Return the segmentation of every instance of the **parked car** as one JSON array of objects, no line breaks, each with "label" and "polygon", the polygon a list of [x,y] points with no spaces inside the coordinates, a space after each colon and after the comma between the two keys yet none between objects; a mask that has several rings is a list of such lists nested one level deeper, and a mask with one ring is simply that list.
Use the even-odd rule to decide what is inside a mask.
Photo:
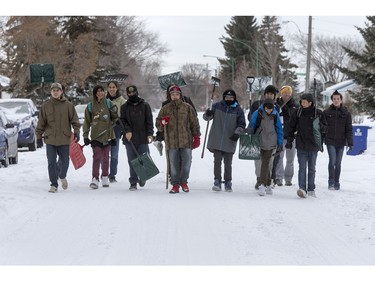
[{"label": "parked car", "polygon": [[87,104],[78,104],[80,105],[76,105],[75,107],[79,120],[80,124],[82,125],[84,122],[84,116],[85,110],[87,106]]},{"label": "parked car", "polygon": [[18,131],[17,126],[9,121],[6,116],[2,110],[0,110],[0,166],[6,167],[10,164],[18,164],[18,146],[17,142],[18,136]]},{"label": "parked car", "polygon": [[27,147],[31,151],[35,151],[37,146],[36,143],[35,129],[36,129],[38,118],[38,111],[33,101],[29,99],[21,99],[16,98],[12,99],[0,99],[0,107],[4,112],[8,120],[15,124],[18,128],[18,148]]}]

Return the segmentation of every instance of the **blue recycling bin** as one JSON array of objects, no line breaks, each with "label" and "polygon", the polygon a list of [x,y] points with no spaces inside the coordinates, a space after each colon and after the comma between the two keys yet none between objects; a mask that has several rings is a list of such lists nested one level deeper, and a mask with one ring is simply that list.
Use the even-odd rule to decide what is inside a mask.
[{"label": "blue recycling bin", "polygon": [[364,152],[367,148],[367,143],[368,129],[371,129],[371,127],[362,125],[354,125],[352,126],[353,134],[353,147],[352,151],[349,151],[345,154],[350,155],[358,155]]}]

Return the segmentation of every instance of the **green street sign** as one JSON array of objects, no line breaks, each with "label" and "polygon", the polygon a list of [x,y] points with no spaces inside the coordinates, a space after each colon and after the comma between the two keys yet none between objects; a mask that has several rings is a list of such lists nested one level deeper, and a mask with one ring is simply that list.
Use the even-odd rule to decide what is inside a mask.
[{"label": "green street sign", "polygon": [[51,83],[55,82],[54,64],[31,64],[30,67],[30,82],[33,83]]}]

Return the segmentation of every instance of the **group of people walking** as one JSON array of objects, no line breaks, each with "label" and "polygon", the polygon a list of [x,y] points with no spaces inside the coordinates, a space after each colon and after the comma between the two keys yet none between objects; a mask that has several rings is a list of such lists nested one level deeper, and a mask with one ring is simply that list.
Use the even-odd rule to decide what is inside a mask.
[{"label": "group of people walking", "polygon": [[[208,137],[207,148],[214,156],[212,191],[219,192],[223,187],[226,192],[232,192],[232,160],[241,134],[259,134],[261,139],[260,148],[260,160],[254,160],[257,181],[255,188],[260,196],[271,195],[273,191],[273,185],[291,185],[294,174],[294,159],[297,154],[298,162],[298,187],[297,195],[303,198],[307,196],[315,197],[315,168],[318,151],[323,151],[323,142],[326,143],[329,156],[329,170],[328,189],[340,189],[341,163],[345,147],[353,148],[352,125],[351,113],[342,104],[342,95],[336,91],[331,95],[332,105],[324,111],[318,110],[312,94],[301,94],[299,104],[292,97],[293,89],[287,85],[281,88],[279,98],[277,88],[271,85],[265,88],[263,100],[253,103],[248,115],[248,126],[246,122],[244,112],[233,89],[224,90],[221,101],[215,103],[203,113],[203,119],[207,121],[213,120]],[[146,184],[138,176],[131,163],[137,156],[149,152],[149,144],[154,143],[162,156],[164,147],[167,160],[167,176],[171,186],[170,193],[189,192],[188,182],[192,161],[192,150],[200,146],[200,126],[196,110],[191,100],[183,95],[180,87],[174,83],[167,87],[167,97],[155,120],[156,134],[154,138],[154,123],[150,105],[139,95],[137,87],[133,85],[126,88],[127,100],[121,95],[116,81],[109,81],[107,85],[107,94],[101,84],[94,87],[92,100],[87,104],[82,131],[84,144],[91,146],[93,154],[91,188],[109,187],[110,183],[116,182],[119,148],[121,141],[125,145],[129,168],[129,190],[134,191]],[[52,83],[51,88],[51,98],[41,106],[36,132],[38,148],[43,145],[43,137],[46,147],[50,185],[50,192],[57,192],[60,180],[63,190],[69,186],[66,177],[69,164],[69,147],[72,137],[75,142],[80,141],[80,124],[74,106],[63,96],[63,89],[60,83]],[[225,168],[222,174],[222,162]],[[284,155],[287,161],[284,166]]]}]

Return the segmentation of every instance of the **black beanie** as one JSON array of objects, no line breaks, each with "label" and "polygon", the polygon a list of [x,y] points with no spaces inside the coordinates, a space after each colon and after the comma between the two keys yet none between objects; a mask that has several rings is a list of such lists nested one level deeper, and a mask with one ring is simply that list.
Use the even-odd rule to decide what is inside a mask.
[{"label": "black beanie", "polygon": [[312,94],[308,93],[304,94],[303,93],[300,97],[300,100],[306,100],[310,102],[314,103],[314,98]]},{"label": "black beanie", "polygon": [[266,93],[272,93],[276,96],[278,92],[277,88],[276,87],[272,85],[268,85],[265,89],[264,91],[264,95]]},{"label": "black beanie", "polygon": [[234,97],[235,101],[236,99],[236,95],[235,91],[231,89],[228,89],[224,91],[223,95],[223,99],[226,97],[224,96],[229,96]]}]

